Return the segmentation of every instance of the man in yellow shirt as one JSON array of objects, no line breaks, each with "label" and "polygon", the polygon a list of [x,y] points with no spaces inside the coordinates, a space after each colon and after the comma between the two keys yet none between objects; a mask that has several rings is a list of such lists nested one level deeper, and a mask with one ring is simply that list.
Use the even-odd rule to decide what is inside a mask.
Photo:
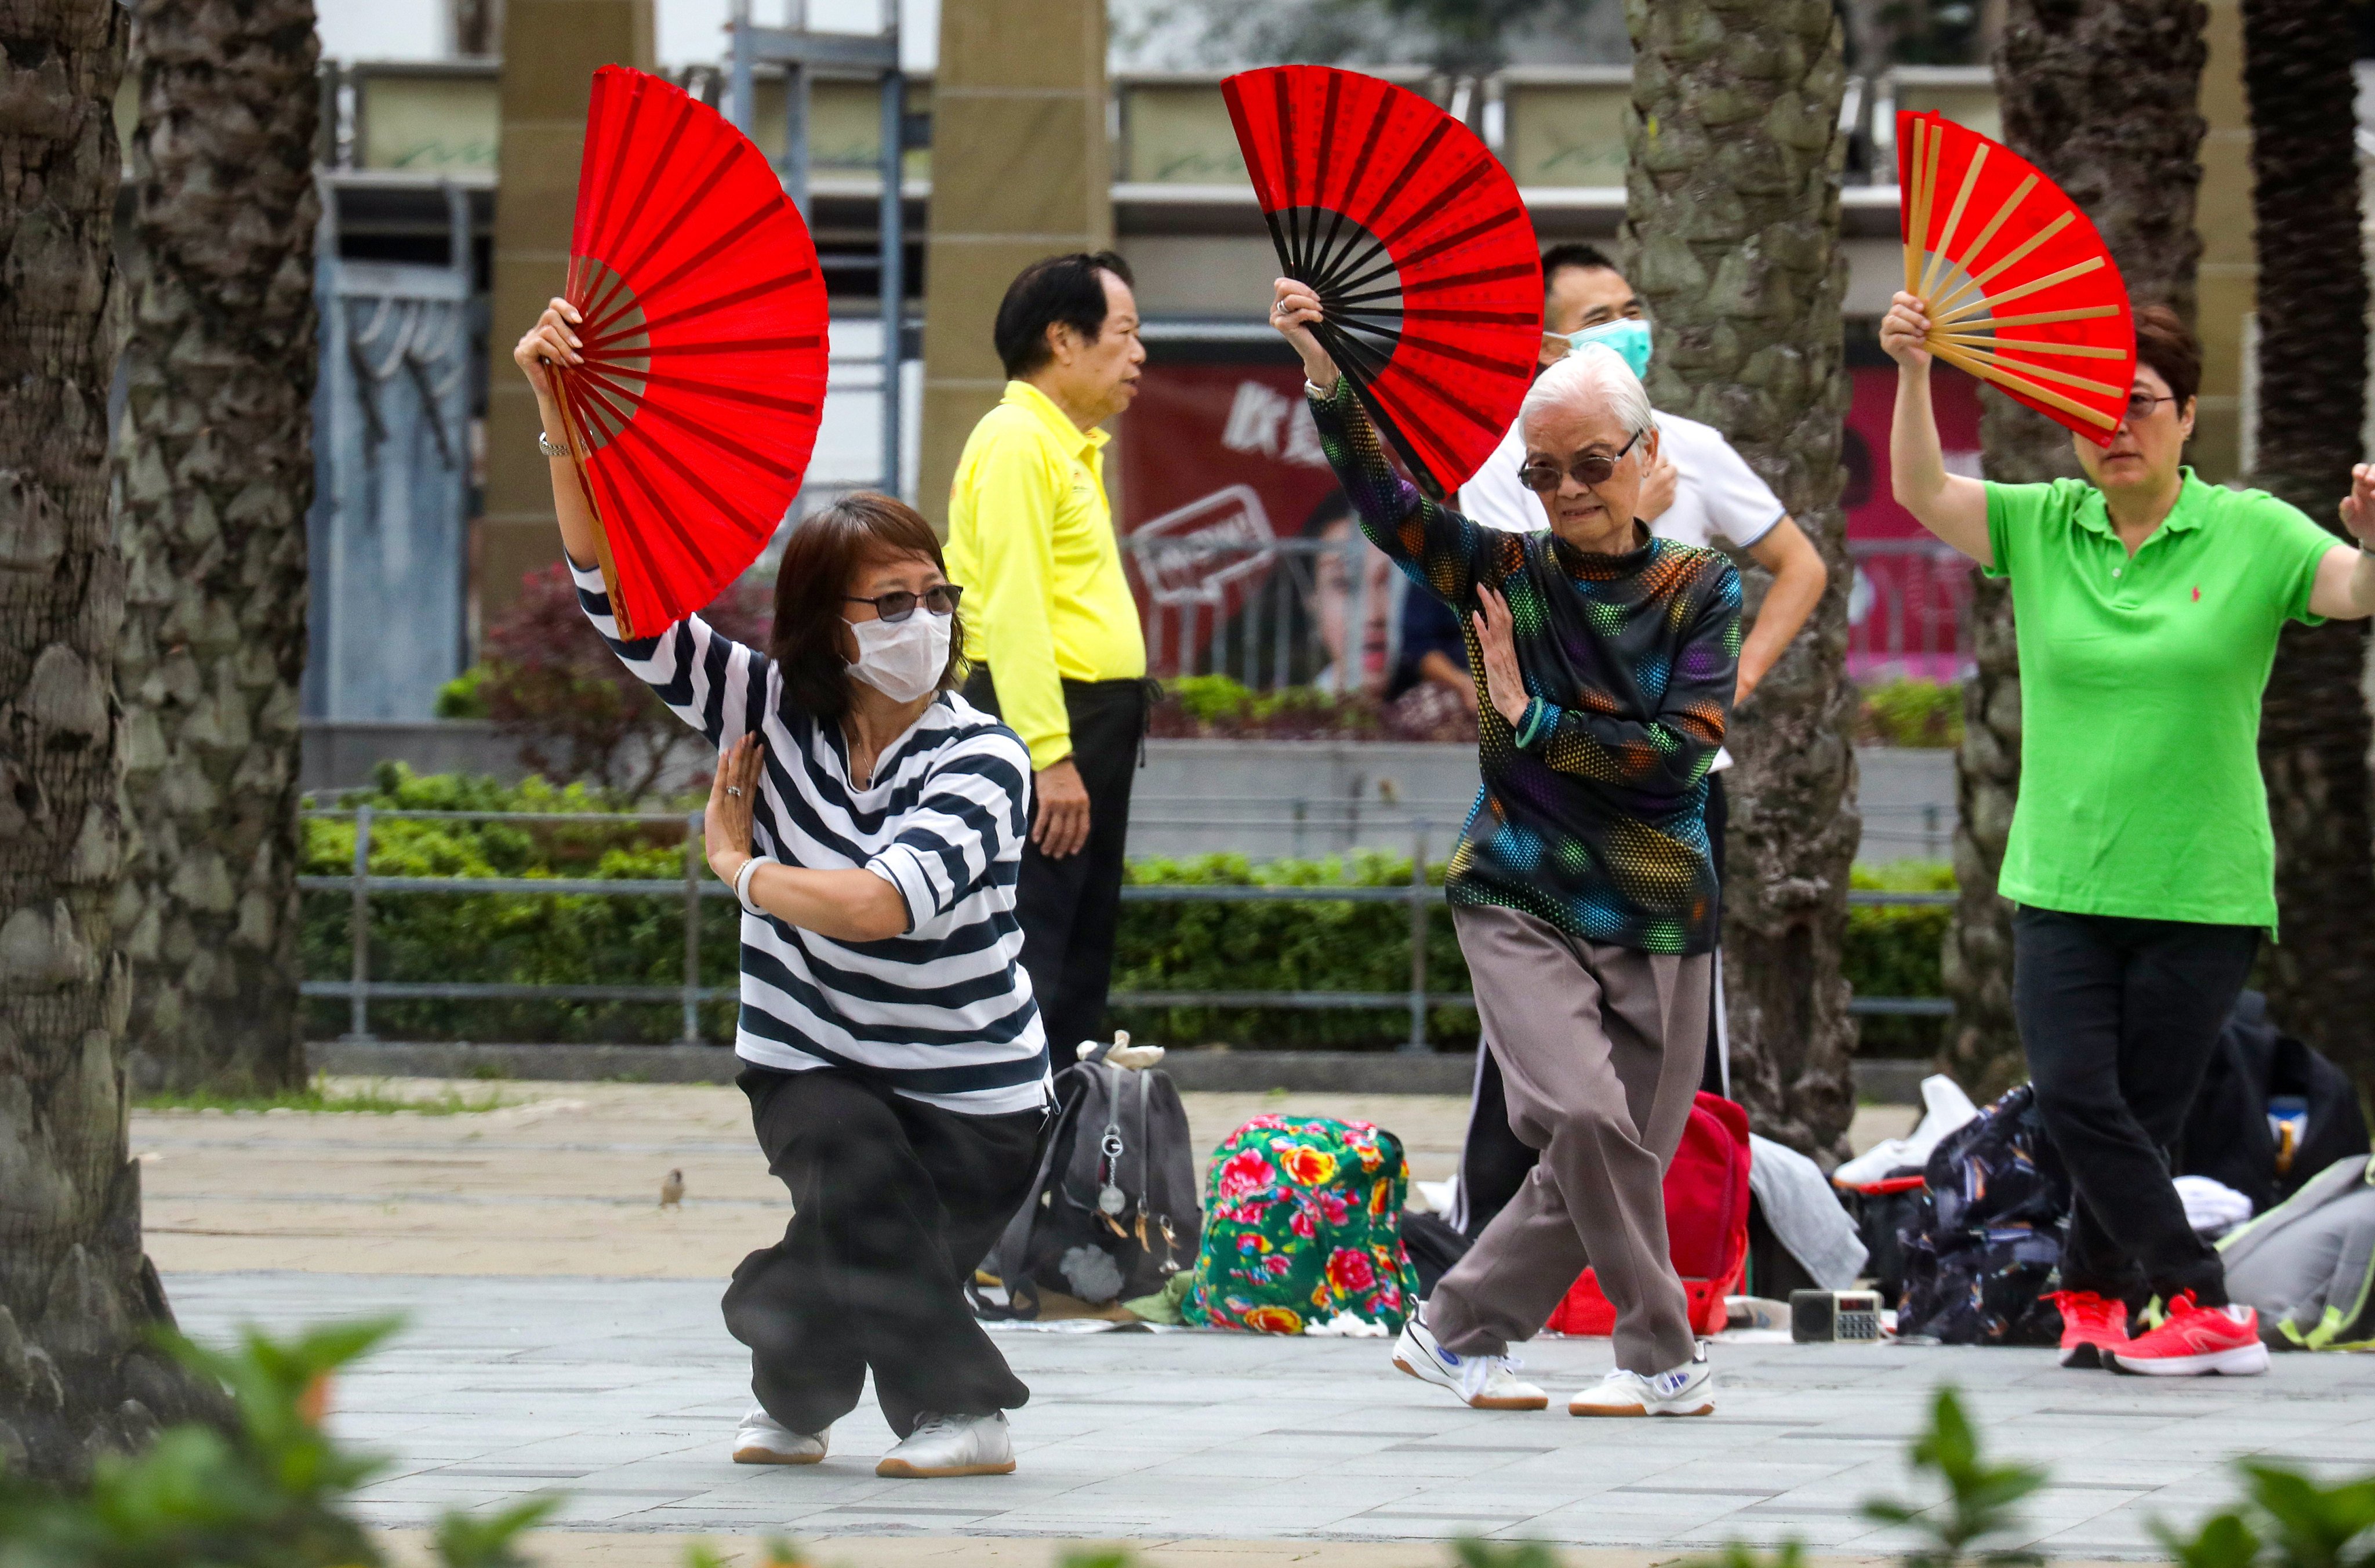
[{"label": "man in yellow shirt", "polygon": [[1001,401],[972,431],[952,483],[947,570],[967,591],[965,654],[975,666],[963,694],[975,705],[1001,717],[1031,750],[1036,809],[1020,872],[1016,913],[1024,936],[1022,958],[1059,1067],[1080,1042],[1101,1037],[1117,918],[1131,781],[1146,722],[1144,641],[1132,592],[1123,569],[1103,478],[1102,452],[1109,435],[1095,427],[1129,407],[1144,356],[1128,265],[1107,252],[1051,257],[1028,266],[1010,286],[994,324],[994,340],[1010,380]]}]

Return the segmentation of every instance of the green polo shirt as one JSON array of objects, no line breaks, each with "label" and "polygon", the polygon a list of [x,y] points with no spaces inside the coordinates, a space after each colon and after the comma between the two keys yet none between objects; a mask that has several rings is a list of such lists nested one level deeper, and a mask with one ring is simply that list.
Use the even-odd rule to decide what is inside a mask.
[{"label": "green polo shirt", "polygon": [[2318,564],[2339,539],[2268,493],[2210,487],[2187,470],[2175,509],[2132,558],[2110,527],[2102,493],[2083,481],[1986,486],[1993,575],[2011,578],[2021,680],[2021,783],[1999,890],[2015,902],[2064,912],[2275,928],[2274,845],[2256,748],[2262,701],[2284,621],[2317,621],[2307,609]]}]

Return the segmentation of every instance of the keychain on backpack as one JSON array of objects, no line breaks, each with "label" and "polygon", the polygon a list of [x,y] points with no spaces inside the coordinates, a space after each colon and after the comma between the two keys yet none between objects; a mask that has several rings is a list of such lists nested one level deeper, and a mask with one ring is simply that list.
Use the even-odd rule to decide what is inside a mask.
[{"label": "keychain on backpack", "polygon": [[1117,1173],[1117,1161],[1125,1149],[1117,1126],[1108,1125],[1100,1146],[1105,1161],[1097,1201],[1098,1208],[1117,1235],[1126,1234],[1115,1220],[1127,1207],[1127,1197],[1112,1179]]}]

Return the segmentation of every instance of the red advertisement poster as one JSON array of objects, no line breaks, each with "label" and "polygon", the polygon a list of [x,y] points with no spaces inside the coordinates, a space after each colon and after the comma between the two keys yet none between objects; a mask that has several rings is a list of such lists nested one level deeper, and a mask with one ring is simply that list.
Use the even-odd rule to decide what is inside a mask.
[{"label": "red advertisement poster", "polygon": [[[1323,455],[1294,366],[1204,364],[1148,367],[1132,408],[1120,423],[1123,492],[1120,521],[1147,630],[1151,670],[1161,676],[1219,670],[1262,688],[1340,680],[1347,628],[1363,624],[1363,661],[1369,681],[1383,681],[1398,592],[1395,574],[1379,552],[1344,548],[1353,533],[1350,510]],[[1365,568],[1357,583],[1347,564],[1355,558]]]}]

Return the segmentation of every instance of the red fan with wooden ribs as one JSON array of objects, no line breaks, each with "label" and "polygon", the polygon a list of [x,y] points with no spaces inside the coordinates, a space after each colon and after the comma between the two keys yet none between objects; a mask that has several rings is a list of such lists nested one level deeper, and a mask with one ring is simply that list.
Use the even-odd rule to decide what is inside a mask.
[{"label": "red fan with wooden ribs", "polygon": [[1905,246],[1905,291],[1927,300],[1932,327],[1924,345],[1936,356],[1999,386],[2006,394],[2105,447],[2124,415],[2136,361],[2133,327],[2124,279],[2090,220],[2055,183],[2003,146],[1937,114],[1906,112],[1898,117],[1900,204]]},{"label": "red fan with wooden ribs", "polygon": [[1534,233],[1513,181],[1476,135],[1425,100],[1375,77],[1330,67],[1291,65],[1230,76],[1222,86],[1248,171],[1286,276],[1313,287],[1326,317],[1313,328],[1424,490],[1440,499],[1471,477],[1504,437],[1530,384],[1541,345],[1542,289]]},{"label": "red fan with wooden ribs", "polygon": [[760,555],[798,494],[821,416],[828,355],[826,295],[812,238],[762,153],[716,112],[656,77],[614,65],[594,75],[565,296],[582,313],[583,363],[563,368],[558,379],[577,470],[599,522],[601,566],[622,637],[648,636],[709,602]]}]

